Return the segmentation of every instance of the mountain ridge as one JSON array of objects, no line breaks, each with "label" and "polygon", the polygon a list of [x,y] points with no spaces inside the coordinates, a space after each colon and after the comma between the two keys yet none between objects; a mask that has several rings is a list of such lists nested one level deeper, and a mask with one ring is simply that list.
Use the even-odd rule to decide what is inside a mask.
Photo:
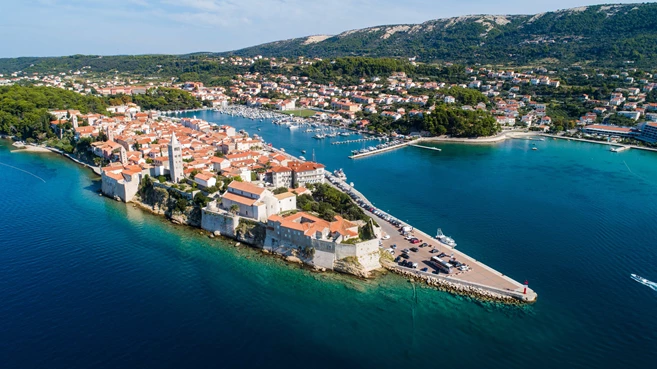
[{"label": "mountain ridge", "polygon": [[[420,61],[436,61],[505,63],[520,64],[539,61],[546,58],[567,61],[579,59],[596,62],[601,61],[619,63],[629,59],[649,59],[653,62],[657,56],[657,48],[651,44],[657,39],[657,3],[636,3],[632,4],[607,4],[584,6],[534,14],[509,14],[505,15],[477,14],[435,19],[416,24],[400,24],[384,25],[348,30],[335,35],[314,35],[276,41],[227,52],[215,53],[219,55],[295,57],[299,56],[316,57],[363,56],[382,57],[418,57]],[[600,49],[599,44],[608,44],[609,50]],[[616,28],[621,34],[610,36]],[[624,41],[629,41],[629,45],[624,45]]]}]

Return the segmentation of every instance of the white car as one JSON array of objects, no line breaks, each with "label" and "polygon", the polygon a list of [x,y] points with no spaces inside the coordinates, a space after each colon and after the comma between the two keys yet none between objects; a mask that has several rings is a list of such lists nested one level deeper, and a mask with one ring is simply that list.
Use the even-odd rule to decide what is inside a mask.
[{"label": "white car", "polygon": [[390,239],[390,235],[385,235],[381,238],[384,240],[386,240]]}]

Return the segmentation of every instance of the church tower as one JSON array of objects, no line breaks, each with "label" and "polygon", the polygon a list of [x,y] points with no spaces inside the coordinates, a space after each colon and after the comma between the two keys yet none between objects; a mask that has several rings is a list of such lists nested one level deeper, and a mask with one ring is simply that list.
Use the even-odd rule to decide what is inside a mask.
[{"label": "church tower", "polygon": [[128,164],[127,152],[125,148],[122,145],[120,148],[119,156],[119,160],[121,163],[124,166]]},{"label": "church tower", "polygon": [[177,139],[174,132],[168,146],[168,152],[170,173],[171,181],[174,183],[178,183],[184,176],[183,167],[182,152],[182,148],[180,143]]}]

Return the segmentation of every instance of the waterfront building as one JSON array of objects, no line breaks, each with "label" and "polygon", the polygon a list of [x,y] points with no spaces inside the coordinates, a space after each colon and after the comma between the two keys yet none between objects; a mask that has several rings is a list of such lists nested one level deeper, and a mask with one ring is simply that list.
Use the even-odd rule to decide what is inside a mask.
[{"label": "waterfront building", "polygon": [[171,181],[174,183],[178,183],[182,179],[184,178],[183,165],[182,151],[182,147],[176,136],[174,132],[168,145],[169,169]]},{"label": "waterfront building", "polygon": [[293,178],[291,169],[285,166],[276,166],[272,167],[268,174],[272,178],[268,178],[270,182],[275,188],[282,187],[292,187]]},{"label": "waterfront building", "polygon": [[140,182],[142,175],[142,168],[137,165],[126,165],[119,163],[113,163],[108,166],[101,168],[101,190],[104,195],[124,202],[128,202],[132,200],[138,191]]},{"label": "waterfront building", "polygon": [[589,134],[607,136],[616,136],[625,138],[634,137],[635,133],[631,128],[606,125],[600,125],[592,124],[594,125],[589,125],[582,128],[582,132]]},{"label": "waterfront building", "polygon": [[657,142],[657,123],[651,122],[645,124],[640,135],[637,138],[642,141],[652,143]]},{"label": "waterfront building", "polygon": [[380,231],[379,227],[374,227],[376,238],[352,244],[342,242],[350,240],[357,240],[359,236],[358,230],[359,224],[363,221],[355,222],[349,221],[338,215],[330,222],[304,212],[299,212],[286,216],[272,215],[267,220],[267,228],[265,240],[265,248],[275,249],[280,248],[295,248],[301,250],[313,249],[312,263],[319,267],[340,270],[342,260],[349,257],[357,259],[365,272],[380,268],[379,257],[379,247]]}]

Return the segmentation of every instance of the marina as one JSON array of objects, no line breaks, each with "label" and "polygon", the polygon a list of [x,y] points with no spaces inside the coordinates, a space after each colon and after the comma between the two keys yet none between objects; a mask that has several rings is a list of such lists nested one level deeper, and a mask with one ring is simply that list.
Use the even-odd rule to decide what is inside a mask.
[{"label": "marina", "polygon": [[369,147],[364,149],[352,151],[352,155],[348,157],[352,159],[356,159],[373,155],[401,148],[411,144],[411,143],[415,141],[400,141],[396,140],[385,144],[379,145],[376,147]]}]

